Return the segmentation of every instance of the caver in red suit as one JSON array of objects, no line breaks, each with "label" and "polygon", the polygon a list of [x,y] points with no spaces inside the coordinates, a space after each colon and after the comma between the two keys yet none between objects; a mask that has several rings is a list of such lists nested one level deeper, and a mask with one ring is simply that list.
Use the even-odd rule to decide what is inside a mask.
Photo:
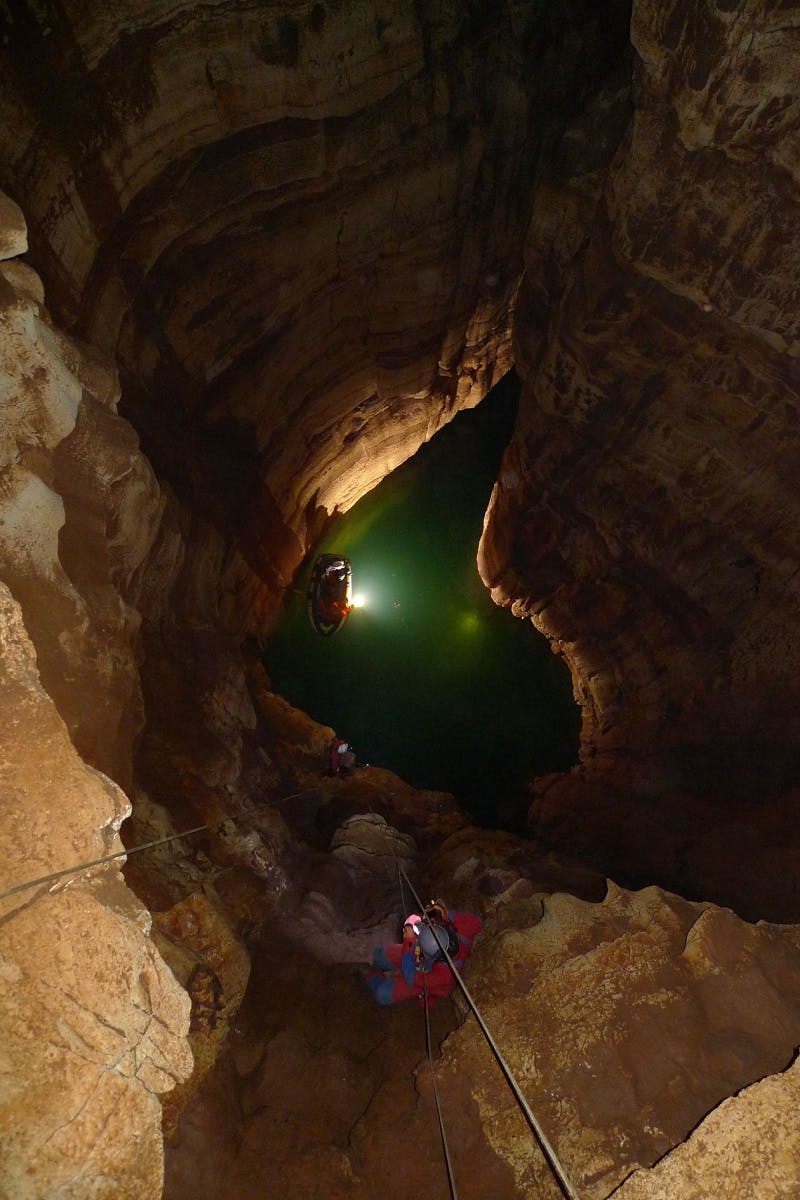
[{"label": "caver in red suit", "polygon": [[[424,934],[422,918],[412,913],[405,922],[402,942],[378,948],[374,951],[372,969],[364,974],[365,983],[379,1004],[389,1005],[415,998],[423,1004],[427,991],[428,1007],[433,1007],[437,999],[449,995],[458,985],[452,970],[442,953],[435,950],[436,941],[430,937],[430,929]],[[444,909],[445,922],[433,921],[434,933],[448,925],[457,935],[458,946],[449,951],[456,969],[460,972],[471,951],[473,940],[483,927],[482,919],[472,914],[458,912],[453,909]],[[435,957],[423,951],[424,942],[433,943]]]},{"label": "caver in red suit", "polygon": [[329,751],[329,762],[331,774],[337,775],[344,771],[353,770],[356,760],[355,754],[351,751],[347,742],[341,738],[335,736],[331,743]]}]

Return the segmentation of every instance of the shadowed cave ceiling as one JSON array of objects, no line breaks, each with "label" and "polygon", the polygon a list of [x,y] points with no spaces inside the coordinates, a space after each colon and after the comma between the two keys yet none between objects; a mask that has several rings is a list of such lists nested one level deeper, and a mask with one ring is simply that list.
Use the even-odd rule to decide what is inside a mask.
[{"label": "shadowed cave ceiling", "polygon": [[[772,996],[796,994],[800,851],[798,835],[798,269],[796,239],[800,5],[759,0],[586,2],[286,3],[35,5],[10,0],[0,11],[0,292],[4,401],[0,502],[5,793],[9,798],[2,847],[14,883],[118,850],[123,820],[129,845],[205,823],[201,849],[129,859],[125,880],[113,871],[14,909],[3,959],[19,1043],[46,1041],[55,1085],[37,1090],[6,1170],[13,1196],[158,1196],[162,1185],[161,1093],[170,1133],[202,1075],[213,1081],[201,1110],[223,1125],[235,1072],[243,1111],[258,1118],[274,1071],[303,1074],[321,1015],[310,1007],[268,1045],[252,1040],[211,1070],[245,996],[254,938],[289,911],[301,932],[278,969],[280,999],[299,1008],[291,955],[310,952],[334,1012],[351,1001],[336,970],[390,935],[397,913],[374,864],[358,900],[345,893],[344,872],[396,855],[509,929],[535,930],[485,955],[484,997],[499,1023],[525,1036],[527,1012],[498,999],[491,980],[558,960],[535,892],[573,892],[551,902],[580,952],[654,937],[676,995],[697,977],[764,964],[752,992],[763,1026],[736,1025],[735,1069],[716,1031],[728,1001],[718,989],[670,1013],[708,1054],[708,1080],[674,1087],[644,1133],[628,1136],[631,1116],[582,1091],[570,1118],[556,1112],[587,1195],[607,1197],[638,1167],[624,1198],[664,1195],[649,1169],[725,1099],[769,1076],[790,1113],[795,1076],[780,1076],[799,1040],[796,1004]],[[257,655],[299,566],[334,514],[346,510],[463,408],[475,405],[513,364],[523,382],[519,416],[486,517],[477,566],[495,601],[538,626],[570,667],[583,721],[580,763],[571,773],[532,780],[528,844],[540,855],[535,870],[508,836],[476,833],[451,798],[417,792],[375,768],[344,785],[318,778],[328,734],[270,692]],[[463,1139],[496,1156],[474,1195],[514,1196],[550,1186],[541,1165],[521,1168],[489,1084],[462,1101],[457,1069],[480,1070],[468,1039],[452,1052],[444,1087],[464,1110]],[[363,1194],[370,1147],[351,1132],[380,1071],[412,1070],[396,1046],[354,1079],[331,1124],[326,1199]],[[204,1128],[195,1105],[167,1175],[167,1195],[185,1195],[187,1162]],[[318,1143],[294,1145],[281,1194],[310,1196]],[[83,1109],[129,1114],[88,1153],[91,1130],[74,1130]],[[136,1164],[133,1182],[101,1184],[110,1160]],[[331,1070],[362,1060],[331,1031]],[[635,1112],[646,1069],[616,1084]],[[536,985],[553,1011],[562,1003],[555,972]],[[34,981],[15,964],[26,955],[51,965]],[[572,1078],[552,1032],[549,1070]],[[207,1191],[233,1167],[219,1147]],[[654,1035],[630,1026],[634,1061]],[[8,1069],[24,1079],[31,1065],[21,1050]],[[97,1061],[124,1064],[98,1083]],[[607,1071],[598,1024],[594,1067]],[[89,967],[76,952],[94,930]],[[615,966],[611,951],[585,989]],[[69,993],[69,1020],[51,997]],[[381,1147],[380,1100],[371,1133]],[[230,1192],[247,1200],[244,1174]]]}]

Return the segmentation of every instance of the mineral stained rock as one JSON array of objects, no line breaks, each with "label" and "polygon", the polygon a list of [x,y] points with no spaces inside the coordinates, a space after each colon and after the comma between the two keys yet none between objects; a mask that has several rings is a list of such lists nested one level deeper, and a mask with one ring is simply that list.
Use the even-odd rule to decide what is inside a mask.
[{"label": "mineral stained rock", "polygon": [[[519,902],[499,933],[488,923],[476,969],[470,971],[470,987],[526,1097],[582,1198],[602,1200],[636,1167],[650,1165],[681,1143],[709,1111],[752,1082],[781,1071],[793,1059],[800,1020],[798,977],[800,967],[796,931],[779,926],[747,925],[728,910],[690,903],[653,887],[631,894],[611,884],[605,901],[594,905],[560,893],[530,906],[530,925]],[[546,1186],[548,1173],[539,1154],[523,1149],[533,1139],[521,1116],[508,1117],[508,1088],[495,1063],[488,1067],[486,1046],[477,1026],[470,1023],[446,1050],[444,1090],[455,1108],[455,1094],[468,1079],[491,1143],[503,1160],[515,1164],[517,1184],[523,1196]],[[759,1169],[766,1178],[791,1149],[780,1129],[762,1150]],[[731,1183],[720,1195],[739,1196]]]},{"label": "mineral stained rock", "polygon": [[244,996],[250,972],[250,960],[245,948],[233,934],[226,916],[201,893],[193,893],[170,909],[154,916],[154,941],[166,962],[188,994],[191,1004],[191,1026],[189,1040],[194,1062],[192,1076],[164,1100],[164,1129],[167,1134],[173,1129],[182,1105],[214,1063]]}]

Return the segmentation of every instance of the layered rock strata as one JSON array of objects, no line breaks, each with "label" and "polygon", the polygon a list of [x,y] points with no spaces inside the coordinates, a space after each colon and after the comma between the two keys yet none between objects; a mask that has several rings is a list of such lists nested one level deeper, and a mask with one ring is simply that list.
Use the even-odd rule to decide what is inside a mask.
[{"label": "layered rock strata", "polygon": [[101,19],[81,5],[67,4],[51,19],[22,4],[7,21],[0,79],[0,182],[24,208],[31,226],[33,260],[48,279],[53,310],[95,344],[116,355],[130,375],[124,399],[159,475],[223,531],[229,570],[221,599],[230,616],[253,625],[274,607],[311,540],[332,511],[346,509],[464,406],[475,404],[511,364],[509,326],[537,149],[602,77],[627,35],[625,3],[543,14],[516,4],[408,5],[387,0],[202,6],[186,0],[139,13],[117,4]]},{"label": "layered rock strata", "polygon": [[537,784],[531,818],[533,829],[629,880],[658,879],[693,896],[712,896],[750,913],[790,920],[798,914],[797,869],[798,670],[800,650],[796,627],[800,517],[795,274],[785,226],[796,215],[796,90],[798,15],[795,6],[717,5],[702,21],[683,3],[642,3],[635,4],[631,31],[635,58],[632,122],[615,152],[626,97],[613,86],[568,134],[543,170],[526,245],[526,276],[516,320],[517,365],[524,377],[520,421],[497,484],[482,544],[481,570],[496,599],[541,628],[570,663],[584,716],[582,763],[571,777]]}]

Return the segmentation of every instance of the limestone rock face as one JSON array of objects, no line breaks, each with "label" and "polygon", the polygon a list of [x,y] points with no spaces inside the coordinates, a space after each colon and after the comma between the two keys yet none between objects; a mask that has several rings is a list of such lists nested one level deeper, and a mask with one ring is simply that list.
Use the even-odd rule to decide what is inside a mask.
[{"label": "limestone rock face", "polygon": [[[751,1196],[755,1200],[789,1200],[797,1194],[800,1153],[796,1116],[800,1083],[798,1065],[796,1061],[787,1071],[755,1084],[721,1105],[700,1125],[687,1142],[650,1170],[638,1170],[612,1195],[619,1200],[665,1200],[676,1195],[689,1200],[702,1200],[710,1195],[724,1197]],[[770,1149],[769,1169],[765,1172],[764,1145]]]},{"label": "limestone rock face", "polygon": [[[26,263],[11,259],[0,264],[0,401],[3,417],[0,433],[0,470],[3,484],[0,502],[0,572],[23,609],[26,627],[35,643],[42,680],[68,726],[74,744],[87,759],[126,785],[131,780],[133,741],[142,725],[142,705],[135,647],[141,616],[123,596],[151,546],[163,507],[160,490],[131,426],[116,414],[119,380],[110,363],[67,339],[54,325],[45,307],[42,283]],[[13,217],[2,228],[13,230]]]},{"label": "limestone rock face", "polygon": [[[611,885],[602,905],[557,894],[531,907],[533,924],[525,928],[521,905],[496,937],[491,921],[481,944],[480,965],[470,985],[489,1028],[493,1030],[533,1111],[553,1143],[579,1195],[594,1198],[606,1197],[635,1167],[654,1163],[685,1138],[708,1112],[753,1081],[781,1071],[793,1056],[800,1015],[797,984],[800,963],[796,937],[779,927],[746,925],[727,910],[691,904],[653,888],[631,894]],[[508,1088],[496,1066],[489,1072],[483,1036],[471,1021],[455,1040],[452,1060],[445,1053],[445,1087],[452,1091],[469,1079],[490,1141],[504,1160],[515,1163],[519,1192],[526,1195],[548,1185],[541,1158],[522,1149],[532,1136],[523,1119],[501,1118],[508,1101]],[[762,1152],[759,1169],[764,1177],[773,1177],[765,1161],[785,1159],[784,1133],[779,1129]],[[719,1195],[742,1195],[730,1181]]]},{"label": "limestone rock face", "polygon": [[797,218],[793,179],[797,117],[791,33],[799,17],[794,7],[716,5],[702,19],[686,4],[639,1],[633,11],[634,80],[632,121],[624,128],[625,99],[614,81],[547,162],[526,245],[527,274],[516,319],[517,362],[525,377],[520,421],[497,484],[482,544],[480,568],[496,599],[543,629],[570,664],[584,715],[582,765],[569,779],[541,781],[530,816],[535,830],[633,880],[660,879],[674,888],[787,920],[797,915],[797,895],[782,892],[780,881],[795,875],[799,846],[776,829],[795,828],[800,644],[797,634],[800,440],[797,429],[796,284],[785,224]]},{"label": "limestone rock face", "polygon": [[[488,918],[470,967],[470,983],[582,1195],[738,1197],[796,1188],[797,1142],[790,1123],[799,1025],[797,933],[654,889],[603,892],[596,868],[779,919],[798,917],[798,497],[796,241],[797,5],[635,1],[632,62],[612,73],[627,5],[263,3],[86,6],[67,0],[56,12],[20,3],[0,23],[0,211],[0,573],[3,579],[3,857],[11,882],[114,849],[130,791],[135,835],[205,823],[205,839],[127,867],[162,926],[161,946],[189,991],[205,1084],[175,1135],[167,1195],[220,1196],[424,1196],[441,1165],[421,1047],[419,1011],[377,1012],[346,966],[390,933],[399,903],[386,870],[395,857],[424,871],[422,854],[454,835],[427,866],[424,883]],[[267,627],[298,564],[323,527],[462,407],[476,402],[511,361],[512,352],[525,384],[518,427],[494,494],[479,561],[496,600],[541,627],[570,664],[585,718],[580,768],[536,783],[529,841],[478,835],[448,797],[418,793],[373,768],[345,781],[323,779],[326,731],[268,694],[246,631]],[[162,1182],[157,1095],[188,1075],[188,1001],[146,936],[147,915],[111,870],[13,908],[3,927],[5,1170],[13,1195],[156,1197]],[[556,1193],[471,1018],[446,1042],[441,1077],[468,1200]],[[231,1053],[210,1066],[245,987],[245,932],[263,954]],[[458,1009],[435,1010],[435,1042],[454,1032]],[[386,1161],[397,1163],[398,1127],[416,1151],[386,1180]]]},{"label": "limestone rock face", "polygon": [[[2,889],[124,849],[117,833],[132,809],[118,782],[131,786],[134,742],[144,720],[136,652],[140,616],[125,596],[153,542],[165,503],[131,426],[115,413],[119,390],[116,372],[102,359],[68,339],[50,322],[40,279],[27,264],[9,258],[0,265],[0,573],[2,577],[0,676]],[[49,892],[45,886],[8,897],[2,902],[3,1130],[0,1186],[8,1197],[38,1197],[57,1189],[65,1196],[151,1197],[159,1192],[162,1174],[161,1106],[157,1097],[189,1074],[192,1060],[186,1041],[190,1003],[148,938],[150,917],[113,866]],[[26,248],[15,207],[0,206],[4,245],[11,251]]]},{"label": "limestone rock face", "polygon": [[[16,1200],[31,1200],[54,1192],[77,1199],[87,1196],[144,1200],[158,1194],[162,1177],[161,1109],[157,1096],[189,1074],[192,1060],[186,1041],[190,1004],[147,936],[149,917],[112,865],[53,887],[42,886],[1,899],[0,1000],[3,1027],[0,1108],[0,1193]],[[2,888],[119,850],[118,828],[130,809],[126,798],[110,780],[83,764],[73,748],[66,728],[39,681],[33,648],[24,630],[20,610],[3,584],[0,593],[2,789]]]}]

